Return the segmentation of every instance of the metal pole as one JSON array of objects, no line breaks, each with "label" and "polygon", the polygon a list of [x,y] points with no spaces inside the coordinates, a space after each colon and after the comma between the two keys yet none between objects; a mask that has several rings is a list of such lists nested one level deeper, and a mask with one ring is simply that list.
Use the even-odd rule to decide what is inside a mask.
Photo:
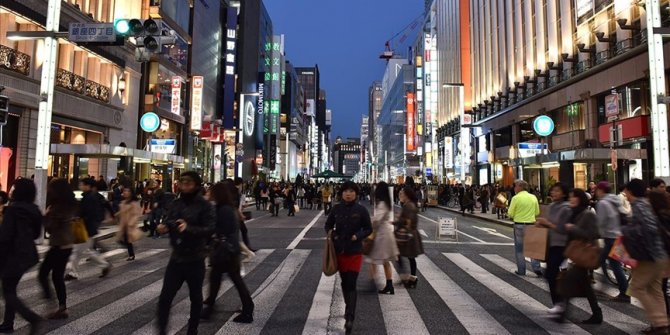
[{"label": "metal pole", "polygon": [[470,143],[470,139],[469,128],[464,127],[465,114],[464,101],[464,86],[458,86],[459,90],[459,112],[461,123],[460,143],[461,149],[461,170],[460,175],[462,184],[465,185],[466,177],[466,159],[468,159],[468,154]]},{"label": "metal pole", "polygon": [[668,148],[669,137],[668,136],[668,125],[667,106],[663,103],[658,102],[658,98],[666,96],[666,86],[665,77],[663,36],[654,32],[654,28],[661,28],[660,0],[645,0],[647,26],[649,66],[651,105],[651,120],[653,147],[654,171],[655,176],[670,181],[670,152]]},{"label": "metal pole", "polygon": [[[45,37],[45,56],[42,68],[40,88],[40,96],[37,134],[34,172],[37,189],[37,204],[43,211],[46,207],[46,199],[47,177],[49,160],[50,142],[50,133],[53,104],[53,95],[55,82],[56,64],[58,57],[58,40],[54,37]],[[61,0],[49,0],[46,21],[46,31],[57,32],[59,27]]]}]

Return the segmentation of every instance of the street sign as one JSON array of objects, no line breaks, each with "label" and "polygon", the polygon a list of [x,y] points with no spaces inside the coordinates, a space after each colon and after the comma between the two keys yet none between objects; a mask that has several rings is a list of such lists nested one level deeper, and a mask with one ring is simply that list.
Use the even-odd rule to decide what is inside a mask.
[{"label": "street sign", "polygon": [[605,116],[609,119],[618,117],[619,113],[619,101],[618,94],[610,94],[605,97]]},{"label": "street sign", "polygon": [[113,23],[70,23],[68,33],[68,40],[72,42],[116,42],[116,34]]},{"label": "street sign", "polygon": [[613,171],[616,171],[618,167],[617,161],[618,157],[617,151],[618,150],[615,149],[611,150],[611,166]]},{"label": "street sign", "polygon": [[150,142],[151,148],[151,152],[169,154],[173,154],[175,151],[176,143],[176,139],[151,139]]},{"label": "street sign", "polygon": [[148,112],[141,116],[140,123],[141,129],[146,132],[152,133],[158,129],[160,125],[160,119],[158,115],[152,112]]},{"label": "street sign", "polygon": [[457,223],[456,218],[446,217],[438,217],[437,234],[437,239],[440,240],[443,236],[449,238],[458,239],[457,230]]}]

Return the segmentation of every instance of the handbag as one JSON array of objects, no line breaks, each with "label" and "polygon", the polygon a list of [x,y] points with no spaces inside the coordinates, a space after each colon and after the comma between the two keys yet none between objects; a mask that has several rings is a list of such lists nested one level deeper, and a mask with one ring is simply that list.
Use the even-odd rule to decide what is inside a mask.
[{"label": "handbag", "polygon": [[224,237],[214,237],[213,249],[210,255],[210,259],[212,263],[221,264],[226,262],[232,259],[236,252],[234,246]]},{"label": "handbag", "polygon": [[397,243],[406,243],[410,241],[414,237],[410,230],[405,227],[407,226],[403,225],[397,225],[396,228],[394,232],[395,238]]},{"label": "handbag", "polygon": [[599,261],[602,250],[598,245],[581,240],[571,240],[568,244],[565,250],[564,255],[571,260],[577,266],[588,269],[595,269],[599,267]]},{"label": "handbag", "polygon": [[332,238],[332,229],[328,233],[326,240],[325,245],[323,256],[322,272],[327,276],[331,276],[335,274],[338,270],[337,257],[334,245]]},{"label": "handbag", "polygon": [[363,249],[363,254],[365,255],[369,255],[372,251],[374,247],[374,245],[375,233],[373,232],[364,239],[363,239],[362,243]]},{"label": "handbag", "polygon": [[89,238],[88,232],[85,225],[83,218],[79,217],[74,217],[71,221],[73,235],[74,237],[74,244],[79,244],[87,242]]},{"label": "handbag", "polygon": [[638,261],[631,257],[631,256],[626,249],[623,241],[626,237],[620,236],[617,237],[608,254],[608,257],[620,262],[632,268],[636,268]]}]

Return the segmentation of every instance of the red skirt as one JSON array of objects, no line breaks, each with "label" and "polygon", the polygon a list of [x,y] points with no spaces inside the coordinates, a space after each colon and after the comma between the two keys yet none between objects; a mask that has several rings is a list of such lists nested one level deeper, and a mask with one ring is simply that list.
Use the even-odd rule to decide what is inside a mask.
[{"label": "red skirt", "polygon": [[362,258],[363,260],[362,254],[337,254],[338,272],[360,272],[362,265]]}]

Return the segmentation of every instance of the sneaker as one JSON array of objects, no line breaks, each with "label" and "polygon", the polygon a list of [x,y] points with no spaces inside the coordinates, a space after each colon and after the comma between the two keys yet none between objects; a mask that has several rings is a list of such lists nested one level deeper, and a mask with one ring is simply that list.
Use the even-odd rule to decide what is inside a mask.
[{"label": "sneaker", "polygon": [[556,304],[556,305],[547,311],[551,314],[553,314],[557,315],[563,313],[565,310],[565,306],[561,304]]},{"label": "sneaker", "polygon": [[521,273],[517,270],[516,270],[513,272],[517,275],[521,276],[525,276],[526,275]]},{"label": "sneaker", "polygon": [[71,274],[67,274],[64,276],[64,280],[67,281],[77,280],[78,278],[78,277]]},{"label": "sneaker", "polygon": [[252,323],[253,321],[253,315],[251,314],[240,314],[234,318],[233,321],[233,322],[240,323]]}]

